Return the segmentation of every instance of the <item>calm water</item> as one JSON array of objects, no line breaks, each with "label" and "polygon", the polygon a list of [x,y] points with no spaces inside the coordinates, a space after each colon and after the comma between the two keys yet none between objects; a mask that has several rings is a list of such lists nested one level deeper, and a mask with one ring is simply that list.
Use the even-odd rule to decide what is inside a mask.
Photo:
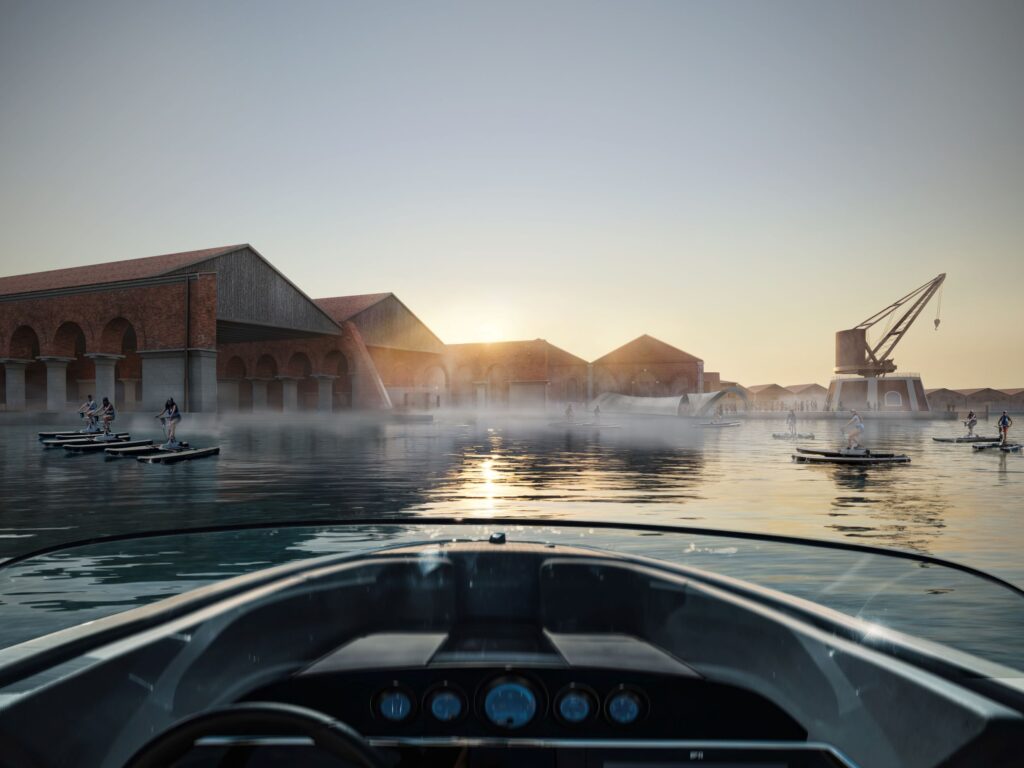
[{"label": "calm water", "polygon": [[[195,444],[220,443],[223,453],[217,458],[167,467],[40,448],[36,431],[66,427],[66,423],[3,424],[0,440],[0,559],[59,542],[113,533],[260,520],[362,517],[382,515],[455,516],[482,520],[495,515],[543,518],[654,522],[847,540],[919,551],[964,562],[1024,585],[1023,534],[1019,516],[1024,515],[1024,459],[1017,455],[977,453],[968,446],[936,444],[931,437],[956,433],[957,422],[868,422],[869,447],[907,452],[914,461],[908,466],[857,468],[795,465],[790,460],[792,446],[771,436],[783,422],[752,419],[735,429],[703,430],[685,422],[628,424],[594,433],[566,432],[541,421],[480,417],[476,423],[373,424],[353,419],[322,420],[305,418],[265,425],[249,418],[186,423],[181,435]],[[0,601],[8,632],[0,644],[69,622],[53,615],[99,606],[128,605],[182,588],[166,575],[189,569],[189,578],[200,582],[270,561],[265,552],[246,558],[234,557],[226,544],[223,553],[204,552],[206,564],[224,561],[222,570],[163,556],[166,574],[148,579],[148,594],[111,595],[109,583],[91,576],[71,583],[67,574],[90,571],[81,558],[35,574],[37,581],[0,579]],[[807,422],[799,427],[818,436],[806,444],[820,448],[837,445],[840,424],[832,421]],[[152,419],[127,424],[137,436],[158,437]],[[318,549],[307,541],[292,556],[307,556]]]}]

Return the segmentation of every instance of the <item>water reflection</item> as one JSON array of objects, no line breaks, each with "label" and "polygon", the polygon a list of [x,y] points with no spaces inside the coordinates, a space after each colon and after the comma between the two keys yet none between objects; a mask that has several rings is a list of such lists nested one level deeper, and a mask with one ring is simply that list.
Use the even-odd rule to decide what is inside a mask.
[{"label": "water reflection", "polygon": [[[7,425],[0,432],[0,481],[4,489],[0,523],[0,558],[60,541],[134,530],[256,521],[406,514],[481,517],[504,515],[691,523],[714,528],[756,530],[813,537],[839,537],[953,557],[1024,580],[1017,507],[1024,474],[1020,456],[973,451],[967,446],[934,443],[931,436],[949,433],[957,427],[947,422],[870,423],[867,437],[873,449],[906,451],[914,461],[909,466],[865,468],[802,466],[791,463],[792,444],[771,439],[777,422],[751,421],[731,430],[700,430],[685,422],[623,423],[622,429],[580,433],[550,428],[545,418],[532,421],[482,416],[474,423],[392,424],[356,419],[297,418],[270,424],[245,418],[189,424],[186,437],[196,443],[219,442],[223,451],[218,459],[166,467],[40,449],[34,432],[63,425]],[[837,421],[804,422],[800,430],[817,433],[816,448],[836,444],[840,435]],[[128,424],[137,435],[150,436],[155,431],[150,419]]]}]

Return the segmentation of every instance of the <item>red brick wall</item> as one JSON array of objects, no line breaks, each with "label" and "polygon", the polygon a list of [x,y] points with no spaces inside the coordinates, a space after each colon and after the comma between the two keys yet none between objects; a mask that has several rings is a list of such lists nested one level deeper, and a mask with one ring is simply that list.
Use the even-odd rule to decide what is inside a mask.
[{"label": "red brick wall", "polygon": [[595,364],[594,369],[595,386],[594,397],[605,392],[614,392],[627,395],[646,396],[667,396],[687,394],[697,392],[699,380],[698,362],[677,362],[675,363],[611,363]]},{"label": "red brick wall", "polygon": [[[124,288],[52,297],[0,302],[0,356],[10,356],[12,335],[19,326],[26,325],[32,328],[39,337],[40,355],[69,355],[65,340],[57,338],[57,331],[64,322],[72,322],[80,327],[86,339],[86,352],[121,353],[119,334],[109,332],[108,324],[119,318],[126,320],[135,331],[138,350],[181,348],[185,343],[184,304],[185,283],[172,283],[162,285]],[[214,348],[216,341],[216,275],[201,275],[192,285],[191,307],[192,347]]]}]

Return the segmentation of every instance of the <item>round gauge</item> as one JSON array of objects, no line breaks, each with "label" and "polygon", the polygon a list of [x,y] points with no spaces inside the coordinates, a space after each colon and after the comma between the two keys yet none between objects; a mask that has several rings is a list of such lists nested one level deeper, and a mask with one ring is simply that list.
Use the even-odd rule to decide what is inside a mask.
[{"label": "round gauge", "polygon": [[377,711],[381,717],[392,722],[402,722],[411,715],[413,707],[411,698],[404,690],[393,688],[384,691],[377,696]]},{"label": "round gauge", "polygon": [[463,713],[463,698],[456,692],[449,689],[443,689],[437,691],[430,696],[428,705],[431,713],[438,721],[449,722],[458,719]]},{"label": "round gauge", "polygon": [[532,720],[537,710],[537,699],[529,684],[521,680],[513,679],[498,682],[491,687],[485,695],[483,707],[486,717],[495,725],[508,729],[516,729],[526,725]]},{"label": "round gauge", "polygon": [[593,701],[591,696],[583,690],[571,689],[562,694],[558,699],[557,705],[558,713],[562,719],[571,724],[577,724],[586,720],[593,713]]},{"label": "round gauge", "polygon": [[611,695],[606,706],[608,717],[615,723],[619,725],[627,725],[636,721],[641,714],[641,701],[638,695],[628,690],[619,690]]}]

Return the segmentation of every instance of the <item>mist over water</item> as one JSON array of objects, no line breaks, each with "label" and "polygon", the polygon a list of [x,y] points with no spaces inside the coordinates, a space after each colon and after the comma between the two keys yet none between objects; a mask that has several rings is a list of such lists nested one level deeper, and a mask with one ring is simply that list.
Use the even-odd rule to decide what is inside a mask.
[{"label": "mist over water", "polygon": [[[866,444],[873,449],[906,452],[914,461],[908,466],[858,468],[796,465],[791,462],[792,444],[771,437],[784,429],[782,421],[751,419],[732,429],[700,429],[699,420],[625,421],[606,416],[601,430],[569,430],[551,425],[551,418],[482,414],[472,417],[447,413],[432,423],[387,423],[369,416],[186,419],[180,436],[195,445],[221,444],[220,457],[166,467],[40,447],[35,433],[69,426],[65,423],[8,423],[0,433],[0,483],[4,487],[0,526],[0,558],[61,542],[132,531],[260,521],[401,515],[482,518],[500,516],[649,522],[849,540],[918,551],[959,560],[1024,584],[1020,506],[1024,484],[1022,456],[976,452],[968,446],[935,443],[931,437],[958,434],[959,422],[868,422]],[[839,445],[841,421],[800,422],[799,430],[817,435],[805,444],[819,448]],[[154,421],[140,417],[120,420],[137,437],[160,437]]]}]

